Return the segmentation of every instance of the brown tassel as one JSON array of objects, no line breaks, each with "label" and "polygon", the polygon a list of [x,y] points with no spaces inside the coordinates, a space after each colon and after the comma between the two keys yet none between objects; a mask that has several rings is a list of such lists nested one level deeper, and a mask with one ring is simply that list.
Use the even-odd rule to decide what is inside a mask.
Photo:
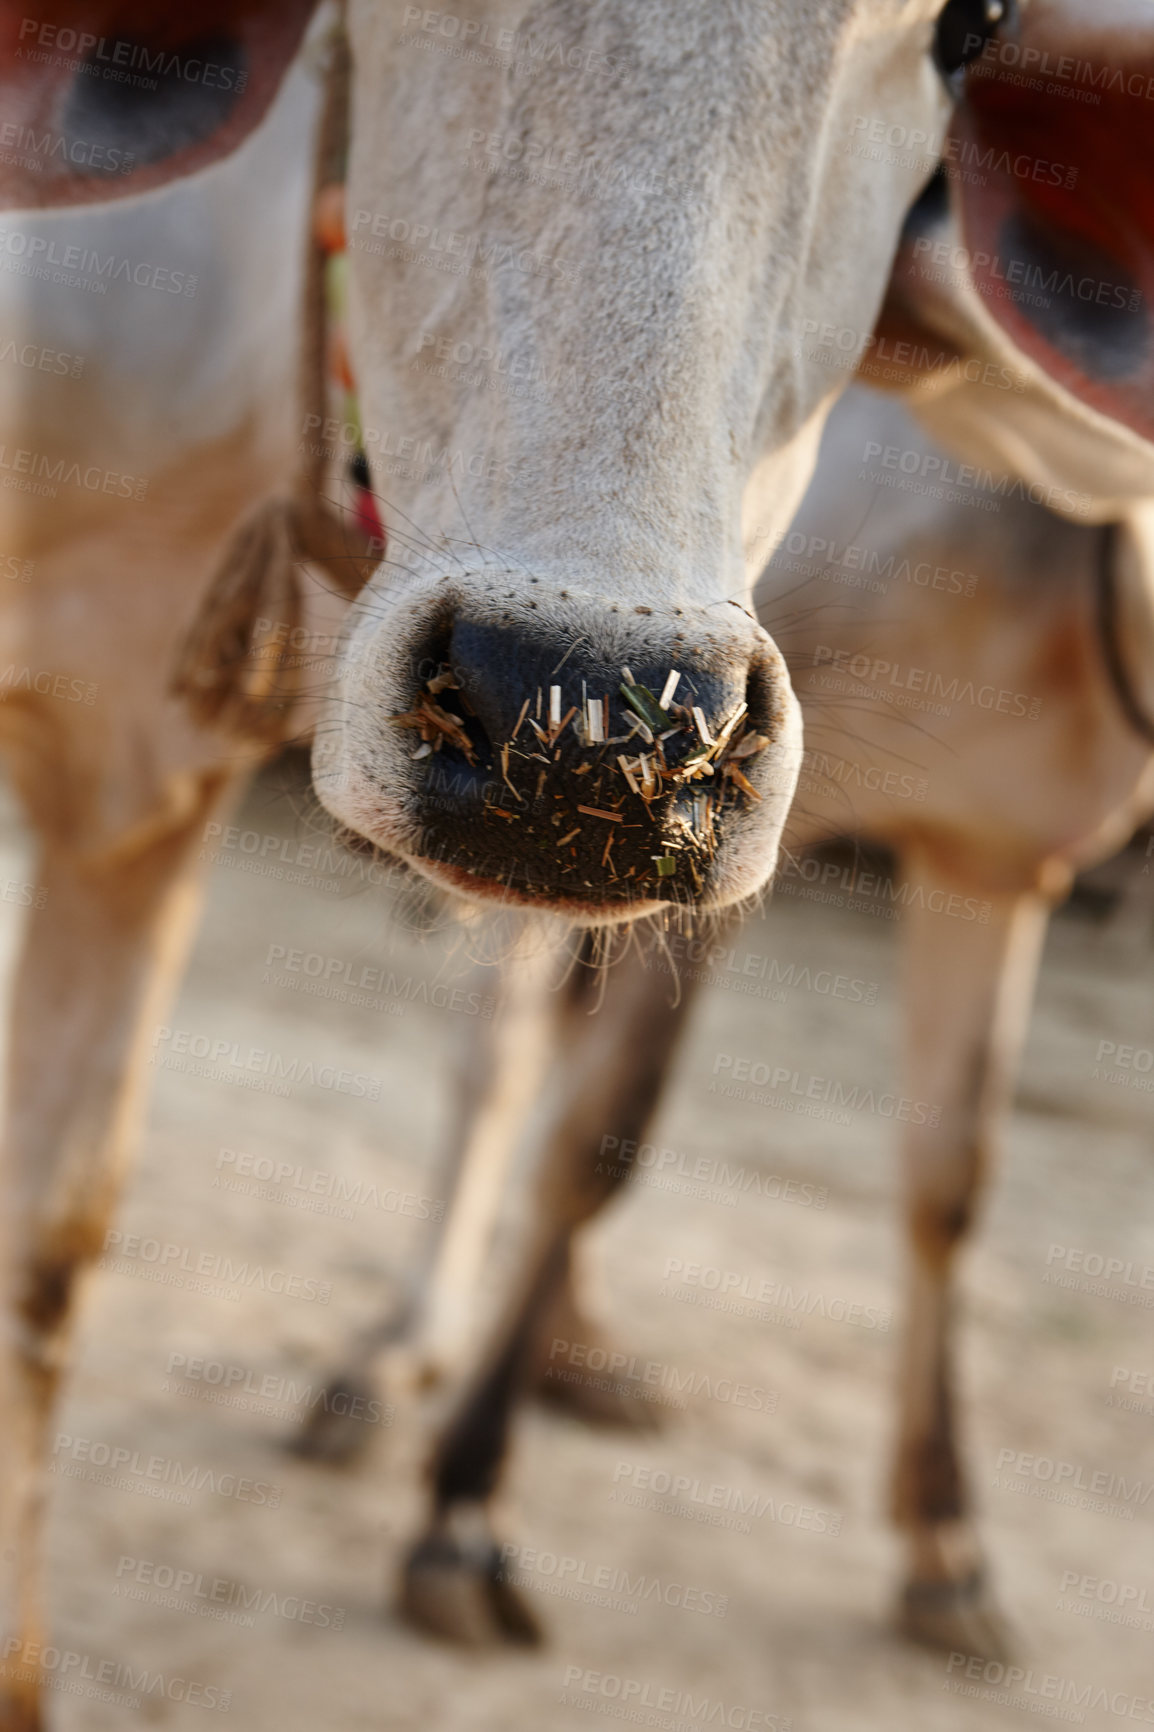
[{"label": "brown tassel", "polygon": [[[291,502],[267,501],[242,524],[215,576],[180,655],[173,682],[174,694],[185,698],[195,719],[203,726],[222,726],[233,732],[272,743],[285,737],[288,714],[297,693],[285,667],[287,644],[300,621],[301,601],[291,529]],[[257,620],[272,619],[288,628],[276,636],[285,641],[280,648],[273,639],[261,649],[255,642]]]},{"label": "brown tassel", "polygon": [[[186,701],[197,722],[270,744],[284,740],[290,731],[292,708],[299,693],[300,673],[294,668],[293,633],[302,620],[302,598],[298,566],[305,558],[323,568],[339,591],[350,598],[358,594],[376,562],[370,540],[342,523],[319,503],[279,499],[264,502],[241,524],[212,582],[179,657],[172,690]],[[263,643],[257,641],[259,620],[275,621],[276,632]]]}]

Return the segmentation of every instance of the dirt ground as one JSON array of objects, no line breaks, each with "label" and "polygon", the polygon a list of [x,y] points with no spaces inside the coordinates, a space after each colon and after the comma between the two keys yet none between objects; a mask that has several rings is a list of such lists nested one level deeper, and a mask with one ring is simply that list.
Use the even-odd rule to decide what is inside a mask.
[{"label": "dirt ground", "polygon": [[[620,1334],[668,1387],[691,1378],[697,1393],[652,1437],[593,1432],[534,1408],[520,1423],[509,1530],[552,1643],[539,1653],[466,1657],[411,1635],[390,1609],[391,1574],[417,1518],[421,1429],[411,1412],[371,1425],[370,1453],[346,1472],[309,1467],[282,1449],[335,1347],[403,1280],[430,1229],[447,1068],[473,1008],[427,989],[452,977],[447,937],[422,937],[393,919],[394,894],[312,860],[309,822],[266,782],[252,794],[211,874],[206,917],[182,993],[156,1043],[147,1127],[112,1249],[87,1298],[75,1374],[58,1424],[48,1580],[54,1635],[62,1647],[187,1684],[100,1700],[59,1679],[52,1706],[60,1732],[160,1723],[181,1732],[224,1712],[247,1732],[580,1732],[600,1716],[659,1726],[890,1732],[1020,1728],[1039,1714],[1098,1729],[1154,1720],[1154,1464],[1154,1375],[1153,1196],[1147,1063],[1154,1041],[1149,905],[1107,925],[1069,915],[1054,923],[1003,1170],[965,1276],[963,1360],[970,1456],[999,1596],[1016,1629],[1021,1678],[1008,1699],[896,1640],[887,1623],[899,1555],[883,1514],[899,1268],[890,1119],[865,1107],[823,1120],[709,1092],[719,1052],[883,1089],[893,1084],[898,921],[884,905],[851,895],[843,908],[784,894],[740,936],[732,968],[704,996],[654,1141],[679,1161],[654,1165],[597,1234],[604,1287]],[[359,1004],[314,996],[282,964],[291,949],[395,975]],[[17,824],[4,816],[0,848],[9,877],[31,871]],[[271,1094],[256,1051],[299,1062],[287,1094]],[[1094,1073],[1103,1038],[1137,1049],[1131,1070]],[[814,988],[823,968],[866,983],[860,1001]],[[229,1043],[213,1077],[195,1072],[201,1038]],[[791,986],[758,981],[767,957],[796,965]],[[717,1309],[718,1272],[735,1272],[743,1298]],[[17,917],[6,908],[0,932],[8,965]],[[294,1169],[279,1185],[261,1180],[269,1159]],[[696,1286],[668,1268],[701,1263]]]}]

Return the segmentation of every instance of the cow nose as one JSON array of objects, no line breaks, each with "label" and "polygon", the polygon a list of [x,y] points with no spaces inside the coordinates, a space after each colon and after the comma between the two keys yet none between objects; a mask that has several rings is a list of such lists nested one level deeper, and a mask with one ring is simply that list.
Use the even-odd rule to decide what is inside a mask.
[{"label": "cow nose", "polygon": [[418,854],[476,893],[504,888],[518,901],[563,906],[710,901],[724,845],[762,828],[773,811],[776,827],[766,842],[763,875],[770,869],[794,771],[781,752],[791,704],[782,658],[760,628],[740,608],[654,610],[600,602],[592,609],[564,599],[558,609],[509,612],[459,602],[440,621],[414,664],[421,674],[408,707],[390,720],[406,739],[412,761],[412,816],[419,832]]}]

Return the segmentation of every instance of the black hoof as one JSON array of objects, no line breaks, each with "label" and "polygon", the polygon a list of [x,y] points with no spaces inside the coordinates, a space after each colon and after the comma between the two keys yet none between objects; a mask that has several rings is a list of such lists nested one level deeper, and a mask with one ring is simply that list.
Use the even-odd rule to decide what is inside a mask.
[{"label": "black hoof", "polygon": [[399,1604],[403,1616],[419,1630],[436,1638],[475,1649],[508,1646],[538,1646],[543,1640],[543,1630],[521,1595],[504,1576],[499,1548],[494,1542],[475,1549],[466,1549],[445,1533],[425,1536],[412,1548],[404,1567]]},{"label": "black hoof", "polygon": [[897,1611],[897,1625],[904,1636],[927,1648],[1005,1662],[1011,1657],[1012,1647],[1008,1626],[992,1601],[983,1572],[976,1571],[959,1581],[911,1581],[905,1585]]},{"label": "black hoof", "polygon": [[382,1405],[370,1384],[354,1373],[333,1378],[313,1405],[299,1430],[285,1441],[285,1448],[291,1454],[308,1461],[340,1466],[348,1465],[365,1453],[381,1420]]}]

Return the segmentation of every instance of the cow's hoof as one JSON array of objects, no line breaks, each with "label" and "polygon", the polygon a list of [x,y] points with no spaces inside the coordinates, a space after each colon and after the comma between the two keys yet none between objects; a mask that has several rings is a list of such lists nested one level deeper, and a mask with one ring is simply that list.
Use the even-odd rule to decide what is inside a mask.
[{"label": "cow's hoof", "polygon": [[644,1393],[606,1374],[599,1375],[566,1367],[563,1375],[546,1368],[537,1381],[534,1392],[537,1399],[549,1407],[594,1426],[646,1433],[659,1430],[668,1418],[667,1410],[655,1401],[645,1399]]},{"label": "cow's hoof", "polygon": [[327,1384],[321,1397],[312,1407],[299,1431],[285,1441],[286,1451],[305,1460],[336,1466],[348,1465],[363,1455],[371,1441],[376,1420],[371,1416],[382,1407],[370,1384],[355,1374],[344,1374],[333,1379]]},{"label": "cow's hoof", "polygon": [[897,1623],[903,1635],[924,1647],[1004,1662],[1010,1658],[1012,1646],[1007,1626],[993,1602],[982,1572],[975,1572],[959,1581],[911,1581],[904,1587],[897,1613]]},{"label": "cow's hoof", "polygon": [[473,1649],[541,1644],[543,1631],[521,1595],[502,1573],[500,1551],[495,1544],[480,1549],[464,1548],[447,1535],[440,1533],[423,1537],[410,1552],[404,1567],[399,1603],[403,1616],[423,1633]]}]

